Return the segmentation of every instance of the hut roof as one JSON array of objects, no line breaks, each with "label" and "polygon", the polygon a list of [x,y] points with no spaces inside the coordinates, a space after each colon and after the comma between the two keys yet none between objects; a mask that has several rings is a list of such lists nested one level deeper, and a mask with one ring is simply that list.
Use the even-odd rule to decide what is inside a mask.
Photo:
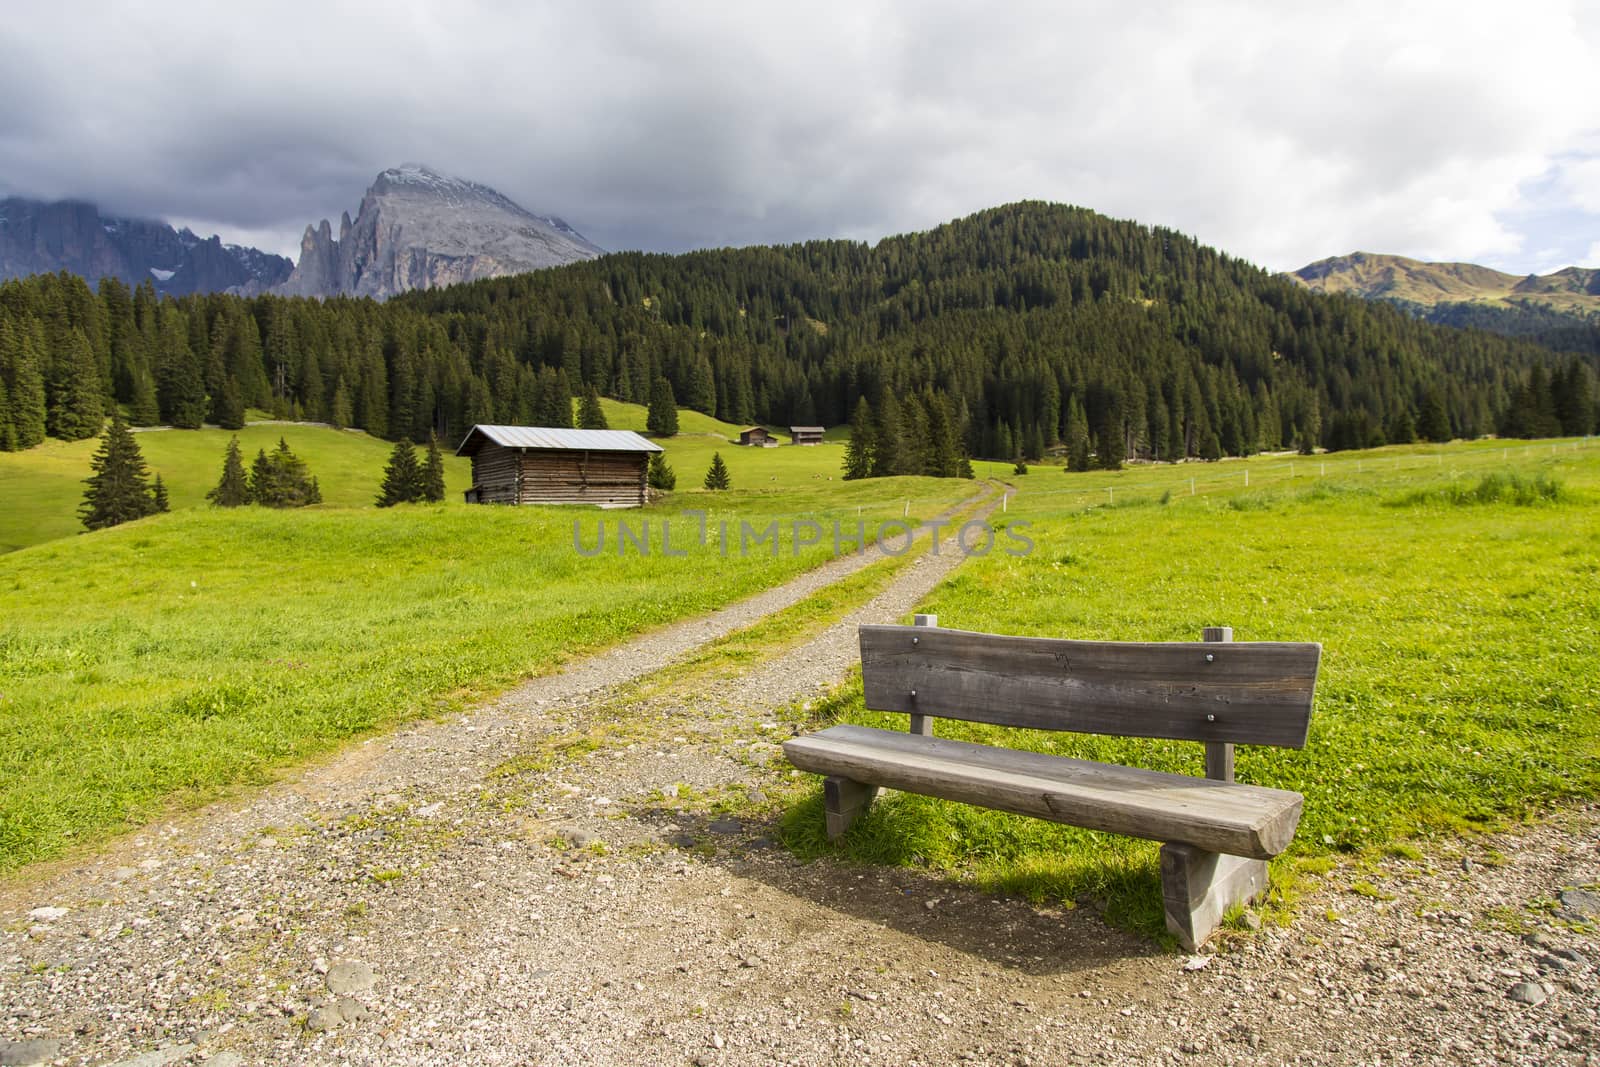
[{"label": "hut roof", "polygon": [[472,427],[456,451],[457,455],[469,456],[475,453],[487,442],[511,448],[575,451],[646,452],[662,452],[662,448],[632,431],[489,425],[480,425]]},{"label": "hut roof", "polygon": [[790,426],[791,433],[814,433],[821,434],[825,432],[825,428],[821,426]]}]

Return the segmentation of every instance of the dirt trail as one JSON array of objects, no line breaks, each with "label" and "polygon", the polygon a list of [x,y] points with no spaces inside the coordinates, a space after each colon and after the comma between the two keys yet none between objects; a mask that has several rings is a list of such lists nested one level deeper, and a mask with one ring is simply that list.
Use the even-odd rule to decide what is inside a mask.
[{"label": "dirt trail", "polygon": [[[1107,926],[1089,911],[1048,911],[954,887],[916,871],[796,863],[759,818],[715,816],[706,799],[737,795],[745,812],[790,773],[778,757],[775,710],[837,681],[854,662],[856,625],[901,617],[960,562],[953,546],[904,566],[879,595],[813,637],[736,672],[699,672],[655,683],[648,673],[855,571],[851,556],[722,612],[663,630],[524,685],[472,715],[378,738],[251,799],[141,834],[91,863],[52,874],[0,898],[0,1063],[9,1041],[43,1040],[63,1063],[163,1062],[425,1064],[1254,1063],[1597,1063],[1596,939],[1554,913],[1559,889],[1600,880],[1600,809],[1565,810],[1518,836],[1440,845],[1423,859],[1390,861],[1360,875],[1378,895],[1351,893],[1352,874],[1335,873],[1308,895],[1294,928],[1245,936],[1226,952],[1188,961]],[[1539,945],[1508,931],[1523,924],[1543,929]],[[28,918],[39,905],[70,908],[59,918]],[[1534,1007],[1506,996],[1525,981]],[[520,755],[522,774],[496,771]]]}]

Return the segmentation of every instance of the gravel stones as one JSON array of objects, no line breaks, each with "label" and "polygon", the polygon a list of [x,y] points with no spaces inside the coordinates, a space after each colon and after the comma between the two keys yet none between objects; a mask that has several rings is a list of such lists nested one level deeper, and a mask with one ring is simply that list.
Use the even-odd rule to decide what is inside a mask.
[{"label": "gravel stones", "polygon": [[342,1025],[355,1024],[365,1020],[370,1013],[360,1002],[349,996],[343,996],[334,1001],[316,1007],[309,1013],[306,1023],[307,1029],[316,1032],[326,1032],[337,1028]]},{"label": "gravel stones", "polygon": [[575,849],[582,849],[587,848],[599,841],[598,837],[589,831],[577,826],[564,826],[556,830],[553,836],[554,840],[565,843],[569,847]]},{"label": "gravel stones", "polygon": [[374,985],[374,973],[369,965],[356,961],[343,961],[334,964],[329,970],[326,976],[326,984],[329,992],[339,996],[367,991]]},{"label": "gravel stones", "polygon": [[1515,1002],[1531,1006],[1538,1006],[1548,999],[1549,991],[1541,984],[1530,982],[1520,982],[1513,985],[1507,993],[1508,998]]},{"label": "gravel stones", "polygon": [[1567,889],[1560,892],[1559,899],[1563,909],[1580,921],[1592,921],[1600,918],[1600,892],[1586,889]]},{"label": "gravel stones", "polygon": [[55,1039],[31,1039],[20,1041],[0,1041],[0,1065],[7,1067],[24,1067],[30,1065],[45,1063],[55,1058],[59,1053],[61,1042]]}]

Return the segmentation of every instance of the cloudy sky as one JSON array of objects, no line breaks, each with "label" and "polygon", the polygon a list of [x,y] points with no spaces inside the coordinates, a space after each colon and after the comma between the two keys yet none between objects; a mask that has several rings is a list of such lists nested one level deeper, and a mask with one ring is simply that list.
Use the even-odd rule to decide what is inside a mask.
[{"label": "cloudy sky", "polygon": [[56,0],[8,11],[0,41],[0,195],[92,198],[108,211],[160,217],[295,256],[305,223],[351,210],[377,171],[410,159],[492,185],[534,211],[559,214],[603,247],[664,250],[835,237],[877,239],[1025,197],[1063,201],[1180,230],[1277,270],[1357,249],[1480,262],[1518,273],[1600,262],[1600,12],[1568,0],[1290,3],[1279,0],[950,4],[928,0],[704,4],[687,0],[551,3],[487,0],[219,4],[211,0],[87,4]]}]

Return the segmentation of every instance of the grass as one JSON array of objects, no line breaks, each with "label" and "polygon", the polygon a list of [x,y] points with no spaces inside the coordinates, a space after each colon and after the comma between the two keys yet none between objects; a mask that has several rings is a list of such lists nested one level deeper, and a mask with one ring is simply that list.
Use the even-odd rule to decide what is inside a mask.
[{"label": "grass", "polygon": [[[698,495],[713,453],[720,450],[729,467],[735,489],[781,495],[798,488],[817,489],[840,483],[846,427],[822,446],[755,449],[732,444],[741,428],[688,409],[679,409],[680,434],[659,440],[678,476],[679,497]],[[70,443],[51,440],[29,451],[0,454],[0,554],[84,532],[77,516],[97,439]],[[271,450],[282,436],[317,476],[327,507],[372,507],[392,444],[360,432],[310,424],[251,425],[238,432],[247,465],[258,449]],[[139,432],[137,439],[151,471],[163,475],[173,510],[207,506],[204,495],[216,484],[231,431],[161,429]],[[644,431],[647,411],[643,406],[601,399],[611,428]],[[459,506],[471,478],[470,461],[446,454],[446,504]],[[1008,477],[1011,465],[977,463],[978,477]]]},{"label": "grass", "polygon": [[[696,651],[615,691],[603,706],[585,708],[586,726],[552,733],[496,766],[492,776],[502,778],[545,772],[606,747],[615,748],[680,732],[687,726],[704,724],[707,714],[701,694],[708,685],[741,674],[814,637],[886,589],[906,567],[914,565],[927,544],[925,533],[917,553],[882,556],[851,574],[817,590],[799,602],[763,618],[760,623],[740,629],[707,643]],[[641,717],[633,710],[647,702],[655,708],[679,709]],[[681,792],[672,799],[672,807],[683,808],[691,798]],[[954,517],[959,520],[970,514],[969,508]]]},{"label": "grass", "polygon": [[[98,438],[68,443],[51,439],[31,450],[0,455],[0,553],[84,532],[77,515]],[[310,466],[328,506],[355,507],[373,504],[392,443],[357,432],[305,424],[248,426],[237,432],[247,467],[259,449],[271,450],[281,437]],[[226,445],[235,432],[215,429],[165,430],[140,431],[135,437],[152,473],[161,473],[173,510],[205,506],[205,494],[219,481]],[[458,501],[470,481],[470,462],[450,456],[446,460],[447,500]]]},{"label": "grass", "polygon": [[[1301,791],[1308,798],[1298,837],[1279,867],[1442,834],[1501,826],[1565,798],[1592,796],[1600,786],[1600,650],[1592,639],[1600,622],[1600,510],[1600,450],[1541,446],[1460,445],[1441,451],[1397,450],[1304,461],[1291,478],[1282,457],[1226,464],[1052,477],[1068,485],[1035,493],[1034,476],[1011,502],[1008,519],[1032,524],[1033,554],[972,559],[921,605],[948,626],[1005,633],[1130,640],[1195,640],[1205,625],[1232,625],[1239,640],[1321,641],[1325,651],[1309,745],[1302,751],[1242,746],[1237,754],[1240,780]],[[845,840],[843,854],[867,862],[921,865],[1038,900],[1092,903],[1117,922],[1161,936],[1156,844],[896,793],[879,803]],[[940,735],[1188,773],[1203,773],[1200,745],[1003,730],[941,721]],[[790,811],[784,836],[804,856],[824,853],[819,796]],[[838,693],[821,718],[904,729],[904,717],[864,711],[858,683]],[[1459,493],[1471,506],[1432,506]],[[1122,486],[1112,507],[1105,486]]]},{"label": "grass", "polygon": [[[781,552],[725,557],[684,537],[685,558],[615,554],[586,559],[572,549],[575,520],[592,546],[595,523],[623,518],[590,510],[440,506],[391,509],[323,507],[292,512],[193,508],[0,556],[0,730],[0,870],[14,868],[145,821],[169,805],[199,802],[230,786],[268,781],[281,767],[410,717],[451,709],[584,652],[656,625],[715,607],[791,576],[832,553],[827,543],[796,553],[786,536]],[[713,504],[710,522],[746,520],[759,525],[775,516],[799,513],[872,523],[910,511],[913,518],[934,514],[975,491],[971,482],[896,479],[792,489],[780,496],[736,491],[689,502]],[[677,501],[625,517],[657,523],[676,514]]]},{"label": "grass", "polygon": [[1439,504],[1458,507],[1502,503],[1522,507],[1539,506],[1561,502],[1565,494],[1562,483],[1545,471],[1527,477],[1513,470],[1509,472],[1492,472],[1481,477],[1475,485],[1469,486],[1455,482],[1432,488],[1414,489],[1393,501],[1397,506]]}]

